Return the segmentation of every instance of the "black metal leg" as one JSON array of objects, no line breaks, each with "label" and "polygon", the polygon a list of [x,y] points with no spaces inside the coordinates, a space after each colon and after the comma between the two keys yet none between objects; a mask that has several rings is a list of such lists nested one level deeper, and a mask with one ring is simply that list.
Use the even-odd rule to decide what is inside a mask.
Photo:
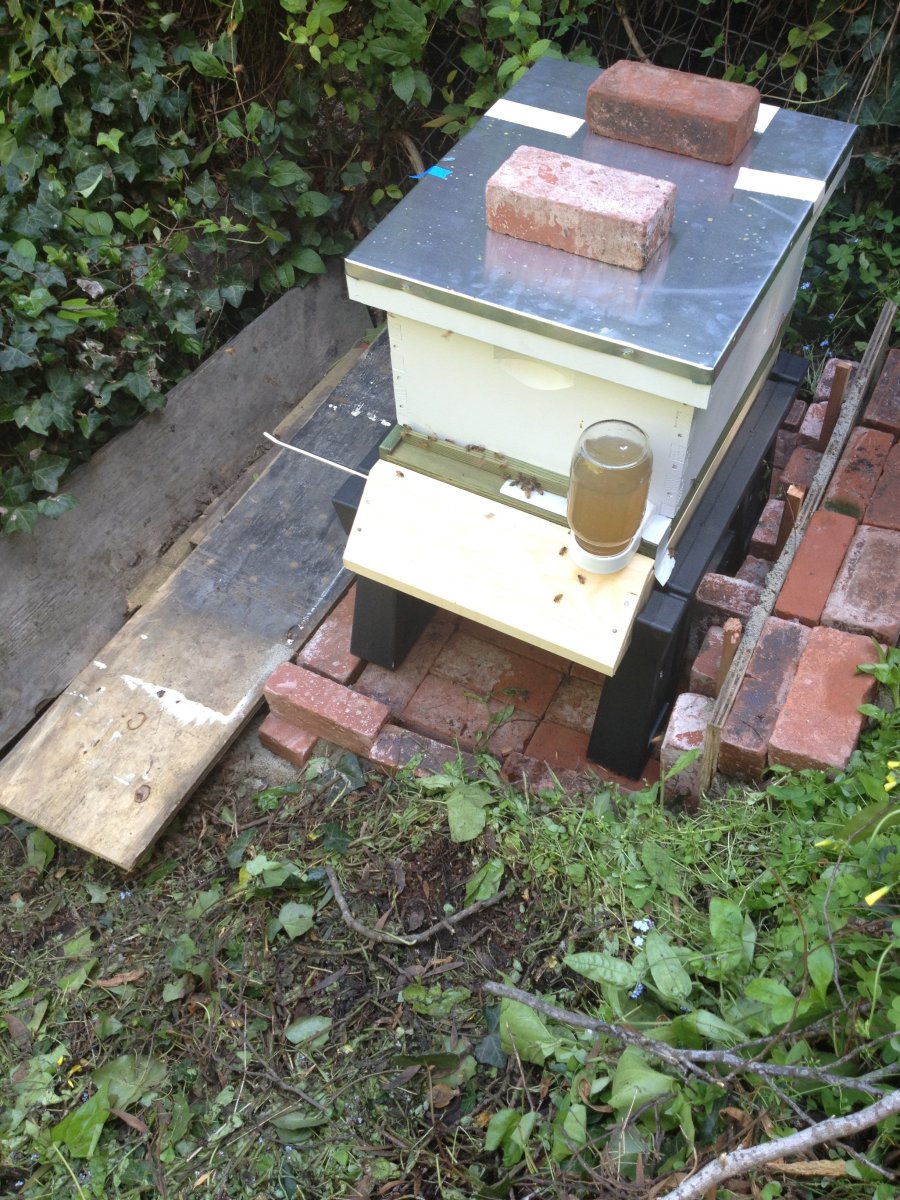
[{"label": "black metal leg", "polygon": [[630,645],[616,673],[604,683],[588,747],[588,757],[615,772],[630,778],[638,778],[646,763],[650,743],[665,721],[677,686],[688,623],[689,602],[687,598],[657,590],[652,592],[644,608],[636,619]]},{"label": "black metal leg", "polygon": [[390,587],[363,577],[357,577],[353,625],[351,637],[351,652],[367,661],[391,669],[398,667],[423,630],[434,611],[433,605]]}]

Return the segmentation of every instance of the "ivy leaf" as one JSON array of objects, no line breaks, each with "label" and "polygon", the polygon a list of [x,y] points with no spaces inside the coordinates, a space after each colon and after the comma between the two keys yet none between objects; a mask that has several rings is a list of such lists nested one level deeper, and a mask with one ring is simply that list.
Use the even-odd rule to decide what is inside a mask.
[{"label": "ivy leaf", "polygon": [[40,515],[52,519],[57,519],[65,513],[77,507],[78,501],[72,496],[65,493],[44,498],[37,502],[37,510]]},{"label": "ivy leaf", "polygon": [[98,147],[104,147],[110,149],[114,154],[118,154],[121,140],[124,135],[124,131],[117,128],[114,128],[108,131],[98,133],[96,143]]},{"label": "ivy leaf", "polygon": [[68,460],[57,456],[49,455],[42,455],[39,461],[39,465],[32,471],[32,480],[35,487],[42,491],[53,493],[57,492],[59,480],[68,465]]},{"label": "ivy leaf", "polygon": [[309,247],[301,247],[291,254],[291,265],[310,274],[323,274],[326,270],[325,264],[318,252]]},{"label": "ivy leaf", "polygon": [[3,532],[8,533],[31,533],[39,515],[37,506],[31,503],[27,503],[11,509],[3,519]]},{"label": "ivy leaf", "polygon": [[37,360],[31,353],[37,343],[37,334],[29,330],[14,330],[9,336],[6,347],[0,353],[0,371],[10,371],[33,365]]},{"label": "ivy leaf", "polygon": [[195,71],[208,78],[231,79],[231,73],[225,64],[217,56],[205,51],[198,50],[191,53],[190,62]]},{"label": "ivy leaf", "polygon": [[293,161],[283,158],[275,158],[268,165],[268,182],[275,187],[283,187],[295,184],[308,182],[310,176]]},{"label": "ivy leaf", "polygon": [[84,199],[88,198],[95,190],[103,178],[104,168],[102,164],[94,164],[79,172],[75,178],[75,188]]}]

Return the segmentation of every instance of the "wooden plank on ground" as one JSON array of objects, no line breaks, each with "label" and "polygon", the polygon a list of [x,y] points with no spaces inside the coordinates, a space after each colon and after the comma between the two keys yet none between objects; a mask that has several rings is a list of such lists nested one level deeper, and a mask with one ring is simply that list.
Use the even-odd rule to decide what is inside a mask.
[{"label": "wooden plank on ground", "polygon": [[266,445],[261,433],[284,417],[322,376],[335,359],[362,336],[369,322],[364,308],[347,300],[343,272],[333,271],[307,288],[289,292],[169,393],[166,406],[118,436],[64,483],[64,490],[76,497],[79,507],[56,521],[40,521],[32,534],[0,538],[0,749],[25,728],[122,625],[127,611],[126,598],[153,566],[162,550],[190,525]]},{"label": "wooden plank on ground", "polygon": [[372,468],[347,546],[344,563],[356,572],[610,675],[615,671],[629,643],[631,626],[653,582],[653,559],[639,554],[622,571],[611,575],[590,574],[573,561],[571,534],[545,519],[382,460]]},{"label": "wooden plank on ground", "polygon": [[[349,577],[340,565],[345,539],[330,502],[343,477],[334,469],[285,451],[276,456],[260,478],[152,599],[96,656],[0,764],[0,803],[8,811],[129,870],[256,710],[265,680],[277,664],[291,657],[347,586]],[[395,422],[387,342],[383,337],[333,391],[291,441],[335,461],[355,466]]]}]

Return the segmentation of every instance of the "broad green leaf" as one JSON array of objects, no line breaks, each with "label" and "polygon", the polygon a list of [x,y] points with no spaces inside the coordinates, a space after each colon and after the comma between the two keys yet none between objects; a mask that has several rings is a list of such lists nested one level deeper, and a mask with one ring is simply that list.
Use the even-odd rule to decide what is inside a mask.
[{"label": "broad green leaf", "polygon": [[677,1004],[683,1004],[690,994],[693,985],[690,977],[681,962],[676,950],[663,935],[653,928],[647,934],[644,948],[655,988],[663,998]]},{"label": "broad green leaf", "polygon": [[566,966],[594,982],[606,983],[619,988],[632,989],[638,981],[638,976],[632,964],[605,952],[600,951],[576,953],[565,956],[564,961]]},{"label": "broad green leaf", "polygon": [[294,902],[287,902],[281,908],[278,915],[278,919],[285,932],[292,940],[308,932],[313,927],[314,909],[309,904]]},{"label": "broad green leaf", "polygon": [[676,1090],[676,1081],[666,1075],[651,1068],[640,1051],[633,1047],[627,1047],[622,1053],[613,1078],[609,1103],[616,1109],[631,1109],[639,1107],[647,1101]]},{"label": "broad green leaf", "polygon": [[96,1068],[92,1076],[94,1083],[108,1088],[109,1102],[112,1107],[126,1109],[138,1099],[157,1090],[167,1077],[166,1068],[159,1062],[152,1058],[140,1058],[128,1053]]},{"label": "broad green leaf", "polygon": [[96,958],[91,958],[58,980],[58,987],[61,992],[78,992],[85,983],[100,960]]},{"label": "broad green leaf", "polygon": [[121,140],[124,135],[124,131],[117,128],[104,132],[97,133],[96,143],[98,147],[104,147],[110,149],[114,154],[118,154]]},{"label": "broad green leaf", "polygon": [[415,90],[416,81],[414,69],[408,65],[392,72],[391,77],[391,86],[393,91],[404,104],[408,104],[412,100]]},{"label": "broad green leaf", "polygon": [[40,876],[53,859],[56,853],[56,843],[42,830],[35,828],[28,835],[26,839],[27,865]]},{"label": "broad green leaf", "polygon": [[492,859],[485,863],[472,877],[466,885],[464,901],[466,905],[493,897],[499,893],[500,885],[505,868],[504,863],[498,859]]},{"label": "broad green leaf", "polygon": [[717,952],[716,958],[709,973],[712,978],[723,978],[738,970],[746,961],[744,937],[744,915],[739,905],[732,900],[720,897],[714,897],[710,900],[709,911],[709,922],[710,934]]},{"label": "broad green leaf", "polygon": [[83,198],[88,198],[95,190],[103,178],[104,172],[104,165],[98,163],[84,169],[76,175],[74,182],[76,189]]},{"label": "broad green leaf", "polygon": [[323,1045],[327,1039],[323,1036],[330,1030],[333,1018],[313,1015],[302,1018],[292,1023],[285,1031],[285,1036],[288,1041],[295,1045],[306,1042],[315,1043],[316,1047]]},{"label": "broad green leaf", "polygon": [[326,270],[325,264],[317,251],[309,247],[300,247],[291,254],[291,265],[310,274],[323,274]]},{"label": "broad green leaf", "polygon": [[471,783],[455,787],[446,797],[448,819],[451,839],[455,842],[464,842],[472,840],[480,835],[486,823],[486,816],[484,809],[491,799],[490,793],[478,783]]},{"label": "broad green leaf", "polygon": [[702,1009],[696,1009],[688,1013],[677,1016],[667,1027],[679,1035],[686,1030],[702,1039],[718,1045],[732,1045],[743,1040],[745,1033],[712,1012]]},{"label": "broad green leaf", "polygon": [[494,1113],[489,1122],[485,1135],[485,1151],[490,1152],[498,1149],[507,1139],[514,1128],[518,1125],[521,1115],[517,1109],[505,1108]]},{"label": "broad green leaf", "polygon": [[283,158],[275,158],[267,165],[267,175],[270,185],[278,188],[308,182],[309,175],[294,161]]},{"label": "broad green leaf", "polygon": [[198,50],[191,53],[190,58],[192,67],[200,74],[208,78],[231,79],[231,72],[221,60],[209,52]]},{"label": "broad green leaf", "polygon": [[541,1016],[529,1007],[516,1001],[504,999],[501,1005],[499,1028],[502,1048],[506,1053],[515,1053],[524,1060],[542,1066],[546,1058],[560,1045],[560,1039],[552,1034]]},{"label": "broad green leaf", "polygon": [[68,461],[55,456],[43,455],[39,461],[38,465],[32,473],[32,480],[34,487],[42,491],[53,493],[57,492],[59,480],[68,465]]},{"label": "broad green leaf", "polygon": [[834,980],[835,966],[833,952],[829,945],[820,945],[807,955],[807,968],[815,991],[820,999],[824,1000],[829,987]]},{"label": "broad green leaf", "polygon": [[108,1099],[108,1085],[102,1084],[88,1100],[78,1105],[50,1130],[51,1142],[63,1144],[74,1157],[89,1159],[95,1151],[104,1125],[110,1114],[110,1105]]},{"label": "broad green leaf", "polygon": [[551,1151],[554,1162],[560,1162],[570,1157],[587,1144],[587,1107],[582,1103],[573,1103],[558,1115],[553,1124],[554,1135]]}]

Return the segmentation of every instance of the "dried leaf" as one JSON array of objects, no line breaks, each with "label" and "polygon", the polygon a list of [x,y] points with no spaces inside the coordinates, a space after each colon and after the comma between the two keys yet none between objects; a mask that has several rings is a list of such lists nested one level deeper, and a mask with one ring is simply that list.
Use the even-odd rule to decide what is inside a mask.
[{"label": "dried leaf", "polygon": [[116,1117],[131,1128],[143,1135],[149,1133],[149,1126],[142,1120],[138,1117],[123,1110],[118,1108],[110,1108],[110,1114]]},{"label": "dried leaf", "polygon": [[32,1042],[30,1033],[26,1025],[17,1017],[11,1014],[6,1014],[3,1018],[6,1022],[7,1028],[10,1038],[15,1046],[19,1049],[28,1052],[31,1048]]},{"label": "dried leaf", "polygon": [[129,983],[134,982],[143,977],[146,973],[144,969],[134,969],[134,970],[123,972],[113,976],[94,981],[94,986],[105,987],[109,988],[123,985]]},{"label": "dried leaf", "polygon": [[846,1164],[843,1160],[814,1160],[789,1163],[783,1160],[775,1160],[764,1165],[765,1170],[797,1177],[828,1177],[837,1178],[847,1175]]}]

